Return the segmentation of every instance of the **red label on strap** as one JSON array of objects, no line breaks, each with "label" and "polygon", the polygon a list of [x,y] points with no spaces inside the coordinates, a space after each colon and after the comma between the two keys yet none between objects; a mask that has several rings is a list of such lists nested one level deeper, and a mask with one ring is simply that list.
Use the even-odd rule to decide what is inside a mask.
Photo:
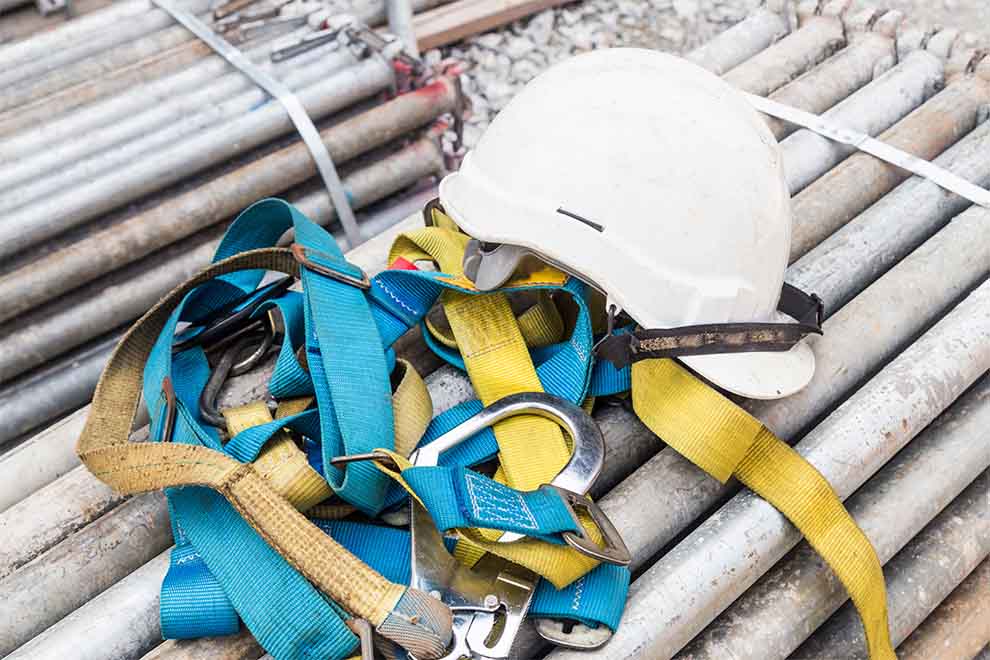
[{"label": "red label on strap", "polygon": [[390,269],[397,270],[411,270],[415,271],[419,269],[413,263],[407,260],[402,257],[397,257],[393,262],[390,267]]}]

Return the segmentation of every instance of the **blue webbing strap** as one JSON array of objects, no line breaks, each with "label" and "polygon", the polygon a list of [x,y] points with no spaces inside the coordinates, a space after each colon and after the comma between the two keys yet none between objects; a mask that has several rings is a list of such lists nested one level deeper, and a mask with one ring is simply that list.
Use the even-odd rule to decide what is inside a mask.
[{"label": "blue webbing strap", "polygon": [[[253,460],[270,435],[286,425],[295,427],[311,440],[319,439],[322,444],[321,459],[362,451],[358,446],[341,443],[340,418],[336,411],[333,387],[347,384],[338,379],[332,386],[321,369],[325,356],[320,346],[340,346],[340,341],[348,341],[358,326],[370,324],[375,332],[361,334],[364,339],[371,339],[386,366],[381,369],[387,401],[381,408],[391,413],[391,394],[387,380],[389,365],[383,350],[426,314],[443,288],[450,285],[434,274],[411,271],[388,271],[376,277],[366,299],[361,291],[319,272],[324,269],[358,276],[325,233],[282,201],[265,200],[244,211],[224,239],[215,258],[220,259],[244,250],[273,244],[290,224],[295,225],[297,241],[320,246],[307,255],[317,266],[317,270],[303,269],[305,298],[293,291],[268,303],[256,313],[263,313],[265,307],[277,305],[285,321],[287,335],[277,360],[270,390],[280,396],[297,396],[315,391],[319,401],[321,389],[329,400],[321,401],[319,417],[312,411],[272,424],[269,428],[257,427],[240,434],[228,443],[226,451],[243,461]],[[231,632],[230,602],[220,596],[242,570],[239,566],[229,576],[224,569],[239,563],[228,558],[225,565],[217,565],[223,547],[230,548],[227,540],[214,547],[210,525],[182,524],[182,518],[188,517],[182,498],[170,493],[170,504],[175,514],[178,544],[163,592],[163,616],[174,623],[162,627],[174,636],[199,636]],[[591,375],[591,335],[590,322],[582,284],[572,278],[565,287],[579,305],[578,321],[569,340],[533,352],[538,370],[547,390],[579,403],[587,392]],[[310,630],[294,630],[282,640],[272,633],[255,632],[264,622],[252,621],[250,592],[264,594],[264,617],[277,622],[281,617],[271,609],[271,586],[257,590],[254,586],[229,593],[249,626],[269,652],[275,650],[268,645],[281,645],[289,657],[307,657],[316,648],[320,654],[333,635],[312,635]],[[201,287],[186,298],[196,302],[196,313],[177,311],[175,317],[187,320],[205,316],[209,308],[216,308],[256,287],[264,273],[260,271],[243,271],[226,276]],[[619,579],[623,598],[607,607],[599,604],[612,599],[578,598],[567,589],[552,597],[544,595],[547,611],[579,607],[568,616],[593,624],[597,622],[608,624],[608,616],[593,612],[596,602],[604,612],[620,613],[629,576],[625,570],[625,579]],[[191,414],[196,423],[198,440],[209,446],[219,446],[219,441],[209,427],[199,424],[196,398],[208,373],[204,359],[199,378],[188,379],[184,368],[182,380],[173,378],[186,395],[180,397],[183,420]],[[489,430],[453,451],[441,461],[442,465],[472,465],[498,452],[493,436]],[[339,321],[339,295],[352,297],[360,296],[365,314],[354,314],[350,326],[322,338],[319,328]],[[598,577],[600,569],[596,569],[580,582],[577,593],[616,591],[616,572],[611,569],[600,574],[610,576],[606,581]],[[332,640],[341,648],[353,647],[353,638],[336,615],[340,608],[327,604],[321,615],[329,614],[332,620],[324,623],[339,632],[344,641]],[[474,401],[447,412],[436,420],[456,425],[455,417],[469,416],[480,409],[480,402]],[[356,496],[366,507],[381,506],[384,501],[384,489],[373,483],[380,473],[368,465],[373,472],[371,497]],[[217,518],[228,512],[239,518],[221,498],[219,504],[200,499],[196,505]],[[377,539],[382,528],[360,525],[346,528],[357,538]],[[294,348],[306,343],[310,374],[296,362]],[[379,553],[362,547],[356,553],[375,568]],[[184,617],[177,612],[203,608],[216,612],[215,616]],[[551,503],[548,510],[558,522],[548,523],[551,528],[567,529]],[[425,438],[435,437],[446,424],[433,424]],[[310,327],[315,323],[318,331],[299,337],[301,324]],[[346,489],[348,478],[359,464],[350,464],[341,486]],[[480,517],[468,526],[490,526],[490,522]],[[541,582],[540,593],[557,592],[549,584]],[[334,412],[329,424],[322,424],[326,409]],[[224,530],[223,536],[230,537],[225,522],[212,530]],[[458,500],[465,501],[466,489],[450,488],[460,493]],[[351,399],[349,405],[367,405],[367,400]],[[368,449],[391,445],[371,442]],[[160,379],[153,376],[150,380],[160,390]],[[174,323],[162,335],[171,338]],[[219,574],[214,576],[206,567],[212,564]],[[337,449],[329,449],[328,437],[337,444]],[[245,531],[257,538],[256,534],[241,521]],[[588,588],[600,582],[610,588]],[[408,550],[402,556],[408,569]],[[388,416],[389,436],[391,441],[391,415]],[[186,429],[177,426],[176,433],[180,436]],[[328,474],[336,474],[336,468],[328,466]],[[146,369],[146,391],[150,381]],[[219,590],[218,576],[225,587]],[[334,349],[334,354],[349,354]],[[199,350],[186,353],[202,355]],[[568,515],[566,525],[573,525]],[[324,657],[335,657],[332,651]],[[390,494],[389,503],[396,501]],[[262,564],[271,558],[261,558]]]}]

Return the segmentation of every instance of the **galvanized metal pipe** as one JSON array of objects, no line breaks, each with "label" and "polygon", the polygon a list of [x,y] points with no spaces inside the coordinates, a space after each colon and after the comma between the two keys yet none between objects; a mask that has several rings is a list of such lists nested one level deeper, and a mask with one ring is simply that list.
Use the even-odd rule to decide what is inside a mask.
[{"label": "galvanized metal pipe", "polygon": [[[877,135],[903,118],[942,88],[944,81],[944,63],[942,59],[926,51],[916,51],[911,53],[899,64],[859,91],[853,94],[823,115],[830,122],[870,135]],[[801,158],[785,158],[785,175],[792,194],[797,193],[853,152],[855,148],[832,141],[807,129],[802,129],[781,142],[781,149],[788,155],[796,151],[802,154]]]},{"label": "galvanized metal pipe", "polygon": [[[75,37],[66,39],[71,23],[52,32],[48,39],[30,39],[0,50],[0,88],[53,71],[58,67],[78,61],[120,44],[136,40],[156,31],[174,25],[174,20],[161,9],[149,9],[151,2],[144,0],[134,7],[115,12],[112,6],[108,11],[115,17],[122,14],[126,17],[108,21],[103,11],[80,19],[80,23],[91,17],[98,17],[71,31]],[[186,0],[180,4],[191,13],[198,14],[208,10],[209,0]],[[47,50],[39,48],[38,44],[22,45],[36,41],[49,44],[59,43]],[[95,24],[101,25],[101,29],[89,30]],[[24,52],[32,52],[32,57],[24,58]]]},{"label": "galvanized metal pipe", "polygon": [[62,65],[42,76],[33,76],[5,88],[0,98],[0,111],[5,111],[45,97],[59,91],[112,72],[122,67],[129,65],[191,41],[196,38],[182,26],[172,26],[154,32],[134,41],[123,43],[97,55]]},{"label": "galvanized metal pipe", "polygon": [[[186,94],[212,84],[215,79],[225,75],[241,78],[244,90],[250,86],[250,82],[237,72],[219,55],[208,55],[188,68],[163,78],[154,80],[112,97],[78,109],[63,117],[53,118],[49,117],[43,124],[7,138],[0,143],[0,157],[7,162],[30,157],[43,150],[75,139],[96,129],[117,123]],[[261,45],[243,49],[247,58],[262,66],[269,56],[270,48],[264,47],[265,40],[258,40]]]},{"label": "galvanized metal pipe", "polygon": [[191,42],[125,67],[96,79],[64,89],[45,97],[0,114],[0,139],[7,138],[15,134],[49,122],[53,119],[85,105],[169,75],[194,65],[200,60],[210,55],[212,51],[205,43]]},{"label": "galvanized metal pipe", "polygon": [[[844,500],[990,367],[990,283],[985,283],[846,401],[798,444],[796,449],[815,466]],[[747,491],[738,494],[634,582],[619,630],[601,650],[584,654],[556,650],[549,658],[603,658],[641,656],[660,659],[674,655],[801,539],[800,533],[767,502]],[[642,525],[649,516],[631,501],[617,502],[606,497],[606,512],[628,540],[626,529]],[[617,503],[625,506],[616,511],[611,507]]]},{"label": "galvanized metal pipe", "polygon": [[[0,417],[3,421],[0,431],[0,446],[34,429],[68,411],[84,405],[90,400],[94,387],[109,354],[119,337],[113,336],[83,350],[47,365],[40,371],[0,392]],[[4,509],[2,493],[0,495],[0,510]],[[0,494],[5,487],[0,484]]]},{"label": "galvanized metal pipe", "polygon": [[[846,27],[849,34],[849,45],[802,76],[771,94],[769,98],[780,103],[816,114],[823,113],[894,66],[897,61],[895,38],[896,30],[902,19],[900,12],[888,12],[874,24],[873,19],[877,10],[866,10],[851,19]],[[765,120],[777,139],[782,140],[795,131],[796,126],[766,115]]]},{"label": "galvanized metal pipe", "polygon": [[404,49],[413,56],[418,57],[419,51],[413,23],[413,8],[410,0],[385,0],[389,31],[399,38],[403,44]]},{"label": "galvanized metal pipe", "polygon": [[840,15],[850,2],[845,1],[835,4],[836,11],[828,15],[811,16],[800,28],[733,69],[724,74],[723,78],[731,84],[750,93],[765,96],[785,85],[835,53],[845,45],[845,31]]},{"label": "galvanized metal pipe", "polygon": [[[128,202],[231,158],[276,137],[295,130],[283,106],[276,101],[270,101],[257,110],[225,125],[218,126],[159,152],[155,159],[142,161],[124,170],[107,174],[76,188],[23,207],[7,215],[0,227],[0,239],[13,241],[0,249],[3,255],[9,256]],[[310,115],[318,119],[347,107],[389,86],[393,79],[392,66],[375,57],[305,88],[296,95]],[[18,312],[4,311],[2,319]],[[23,300],[17,307],[24,307]]]},{"label": "galvanized metal pipe", "polygon": [[[5,477],[0,483],[0,514],[61,477],[70,474],[80,463],[72,448],[82,431],[89,409],[87,405],[23,442],[0,456],[0,473]],[[138,427],[148,424],[147,413],[142,405],[138,421]]]},{"label": "galvanized metal pipe", "polygon": [[[990,495],[990,474],[984,473],[885,567],[891,635],[895,646],[905,639],[946,596],[990,554],[990,518],[987,514],[987,502]],[[819,629],[792,657],[796,658],[839,657],[851,659],[866,659],[861,626],[848,606],[844,606],[830,621]],[[975,627],[967,630],[961,627],[954,630],[952,636],[978,651],[990,624],[977,621]],[[936,648],[932,654],[916,655],[901,645],[897,655],[903,660],[910,658],[947,660],[953,656]],[[985,602],[989,586],[985,581],[980,587]],[[955,656],[969,659],[971,654],[960,654]]]},{"label": "galvanized metal pipe", "polygon": [[[796,195],[792,201],[794,220],[790,261],[795,261],[908,178],[910,173],[866,154],[854,154]],[[977,73],[951,79],[947,87],[879,137],[882,141],[927,160],[934,159],[953,143],[970,132],[985,118],[990,100],[990,60]]]},{"label": "galvanized metal pipe", "polygon": [[53,30],[34,35],[30,38],[0,47],[0,70],[12,70],[20,64],[45,57],[49,53],[78,43],[123,22],[134,20],[153,9],[150,0],[127,0],[105,9],[79,18],[61,25]]},{"label": "galvanized metal pipe", "polygon": [[[9,212],[42,197],[69,193],[72,189],[117,169],[131,169],[139,158],[155,158],[159,152],[210,129],[238,121],[270,101],[269,95],[239,72],[232,72],[213,80],[206,87],[172,98],[141,113],[60,143],[57,149],[45,149],[26,158],[5,163],[0,169],[0,206]],[[292,91],[297,92],[326,78],[355,66],[358,62],[348,51],[336,52],[336,44],[329,44],[304,54],[291,68],[282,63],[274,73]]]},{"label": "galvanized metal pipe", "polygon": [[[137,496],[116,508],[112,515],[105,516],[0,581],[0,654],[6,655],[111,586],[148,561],[147,547],[168,547],[172,542],[167,508],[163,493],[153,492]],[[108,539],[113,539],[112,552],[106,549]],[[105,556],[110,562],[99,561]]]},{"label": "galvanized metal pipe", "polygon": [[[860,289],[934,233],[953,217],[969,205],[968,201],[946,192],[933,183],[919,177],[913,177],[833,234],[790,267],[790,279],[795,282],[815,282],[815,290],[830,308],[840,307]],[[990,181],[990,162],[985,158],[990,145],[990,123],[984,123],[933,162],[979,185],[986,186]],[[848,286],[853,281],[859,286]]]},{"label": "galvanized metal pipe", "polygon": [[[256,199],[276,194],[314,174],[315,166],[304,144],[296,143],[162,204],[0,279],[0,290],[38,291],[36,302],[63,293],[67,283],[55,283],[51,276],[53,266],[77,285],[111,271],[233,215]],[[457,90],[451,81],[444,79],[421,90],[407,94],[323,131],[322,136],[335,160],[342,162],[416,129],[455,107]],[[107,316],[104,302],[95,298],[34,325],[22,322],[21,329],[34,328],[29,332],[19,332],[0,344],[0,381],[71,347],[85,333],[77,334],[81,317],[93,329],[121,322],[118,316]],[[376,201],[383,190],[393,191],[416,180],[408,178],[443,164],[435,147],[422,144],[401,155],[395,156],[348,176],[348,185],[354,186],[354,194],[368,195],[360,203]],[[422,161],[410,166],[409,155],[419,157]],[[97,259],[95,252],[101,252],[106,259]]]},{"label": "galvanized metal pipe", "polygon": [[926,660],[937,657],[943,660],[979,660],[980,652],[990,644],[990,583],[990,559],[985,559],[928,617],[898,648],[900,660]]},{"label": "galvanized metal pipe", "polygon": [[167,550],[49,628],[8,656],[7,660],[56,660],[67,658],[78,660],[96,660],[137,658],[153,647],[155,642],[161,639],[158,591],[168,568],[169,559]]},{"label": "galvanized metal pipe", "polygon": [[[886,564],[990,465],[990,443],[981,441],[990,425],[990,377],[984,377],[852,496],[846,506],[872,544],[882,564]],[[803,543],[728,608],[676,657],[686,660],[731,657],[735,660],[787,658],[805,639],[847,601],[848,594],[822,559],[807,543]],[[821,652],[847,658],[864,653],[865,644],[853,655],[828,643],[819,646]],[[990,552],[990,518],[984,522],[987,552]],[[893,611],[891,617],[895,630],[897,617]],[[924,575],[911,574],[920,581]]]},{"label": "galvanized metal pipe", "polygon": [[788,0],[772,0],[750,14],[743,20],[686,55],[685,58],[720,76],[741,64],[789,33],[795,21],[792,2]]}]

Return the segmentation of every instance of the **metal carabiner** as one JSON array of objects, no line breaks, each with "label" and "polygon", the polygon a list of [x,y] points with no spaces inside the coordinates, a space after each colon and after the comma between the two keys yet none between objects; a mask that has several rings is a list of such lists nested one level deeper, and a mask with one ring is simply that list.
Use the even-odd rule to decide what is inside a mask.
[{"label": "metal carabiner", "polygon": [[275,343],[275,331],[268,326],[259,333],[253,333],[243,336],[232,346],[226,349],[218,362],[214,367],[208,380],[201,393],[199,400],[199,412],[202,419],[209,424],[220,429],[226,429],[227,421],[217,407],[217,398],[228,378],[237,376],[251,370],[261,362]]},{"label": "metal carabiner", "polygon": [[[441,536],[427,511],[414,500],[411,505],[412,557],[412,585],[438,598],[450,607],[455,616],[454,643],[449,654],[442,660],[454,660],[468,654],[473,658],[506,658],[529,608],[539,578],[535,573],[504,561],[486,557],[487,563],[473,569],[462,565],[447,552]],[[409,460],[415,465],[436,465],[441,454],[501,420],[523,414],[535,414],[552,420],[564,427],[573,439],[574,451],[569,461],[550,485],[562,494],[571,493],[580,498],[588,492],[601,471],[604,458],[604,442],[600,429],[583,409],[565,400],[543,393],[524,393],[505,397],[412,454]],[[495,629],[499,613],[504,619],[500,634],[492,645],[488,641]]]}]

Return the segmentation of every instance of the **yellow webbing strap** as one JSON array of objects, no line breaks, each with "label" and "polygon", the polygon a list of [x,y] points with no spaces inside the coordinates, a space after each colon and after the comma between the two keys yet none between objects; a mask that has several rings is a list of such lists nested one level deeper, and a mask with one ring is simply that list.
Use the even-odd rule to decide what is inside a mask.
[{"label": "yellow webbing strap", "polygon": [[791,447],[779,439],[761,423],[672,359],[638,361],[632,365],[632,398],[636,415],[666,443],[721,482],[733,476],[784,514],[802,533],[810,544],[830,566],[847,590],[863,621],[870,655],[873,660],[896,660],[889,636],[884,577],[874,549],[823,476]]},{"label": "yellow webbing strap", "polygon": [[[518,322],[504,293],[474,295],[448,290],[440,296],[444,311],[476,393],[483,404],[488,405],[510,394],[543,391]],[[569,460],[571,451],[560,427],[551,421],[535,416],[519,416],[498,423],[493,428],[499,447],[500,467],[494,478],[518,490],[533,490],[552,481]],[[472,544],[460,543],[454,556],[471,566],[486,550],[540,574],[559,587],[569,584],[596,566],[596,561],[569,548],[531,539],[505,544],[490,541],[496,536],[486,530],[461,530],[461,536]],[[451,282],[468,291],[474,287],[462,274],[461,262],[468,237],[450,229],[429,227],[402,234],[393,246],[388,262],[400,257],[412,262],[431,259],[443,272],[453,276]],[[567,277],[555,269],[545,268],[508,283],[507,288],[563,283]],[[532,321],[529,330],[543,335],[553,324]],[[589,533],[601,543],[597,527],[589,523]]]}]

